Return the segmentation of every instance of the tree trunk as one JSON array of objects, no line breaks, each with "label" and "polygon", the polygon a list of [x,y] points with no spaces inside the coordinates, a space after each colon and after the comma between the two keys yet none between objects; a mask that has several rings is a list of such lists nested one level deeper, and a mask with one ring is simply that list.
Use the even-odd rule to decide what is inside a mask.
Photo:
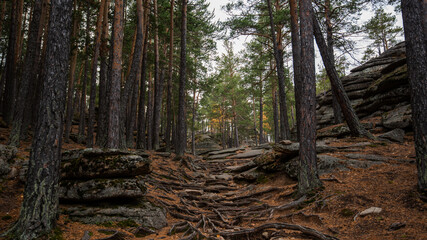
[{"label": "tree trunk", "polygon": [[[65,128],[64,141],[68,143],[72,124],[73,114],[73,99],[75,76],[77,61],[78,52],[76,38],[77,38],[80,24],[78,14],[74,14],[73,19],[73,26],[71,36],[73,42],[72,51],[72,56],[70,62],[69,82],[68,86],[67,101],[66,107]],[[74,0],[74,11],[76,11],[77,0]]]},{"label": "tree trunk", "polygon": [[124,90],[122,92],[120,100],[121,100],[120,109],[120,136],[121,142],[120,144],[121,148],[125,148],[127,144],[126,141],[126,123],[127,119],[126,118],[128,110],[129,97],[132,96],[133,88],[137,80],[138,73],[141,66],[141,58],[143,47],[143,21],[142,0],[138,0],[137,4],[138,18],[138,22],[136,32],[136,39],[135,44],[134,55],[132,59],[132,63],[130,68],[130,72],[125,84]]},{"label": "tree trunk", "polygon": [[264,143],[263,134],[263,86],[262,77],[260,80],[260,94],[261,92],[259,99],[259,105],[260,103],[259,110],[259,143],[262,144]]},{"label": "tree trunk", "polygon": [[[333,31],[331,20],[331,7],[330,0],[326,0],[325,3],[325,16],[326,24],[327,36],[327,40],[328,52],[332,62],[335,64],[334,50]],[[336,95],[335,89],[331,86],[332,92],[332,103],[334,115],[334,120],[335,124],[338,124],[343,122],[341,110],[340,106],[337,100]]]},{"label": "tree trunk", "polygon": [[322,185],[318,175],[316,153],[316,99],[315,76],[314,42],[313,35],[313,21],[311,0],[300,0],[300,22],[301,44],[301,96],[304,96],[304,101],[301,101],[300,108],[298,113],[300,118],[300,130],[299,134],[300,144],[299,156],[300,160],[300,168],[298,176],[298,190],[299,194],[306,194],[316,189]]},{"label": "tree trunk", "polygon": [[150,70],[149,75],[148,82],[147,111],[146,117],[147,127],[147,141],[146,146],[147,144],[147,150],[152,150],[152,146],[153,140],[152,142],[153,132],[153,117],[154,93],[155,89],[154,88],[154,84],[152,78],[152,73]]},{"label": "tree trunk", "polygon": [[278,114],[277,101],[277,97],[276,86],[274,86],[272,91],[273,99],[273,111],[274,129],[274,142],[277,143],[280,141],[279,138],[279,131]]},{"label": "tree trunk", "polygon": [[0,16],[0,38],[1,36],[4,23],[4,21],[6,10],[6,2],[8,1],[2,1],[1,5]]},{"label": "tree trunk", "polygon": [[87,136],[86,145],[88,148],[92,148],[94,144],[94,128],[95,120],[96,90],[96,77],[98,70],[98,61],[100,49],[102,29],[102,24],[105,8],[106,0],[101,0],[97,22],[96,27],[95,39],[94,52],[92,61],[92,65],[90,95],[89,112],[88,121]]},{"label": "tree trunk", "polygon": [[25,62],[23,70],[22,79],[20,85],[18,97],[16,102],[16,106],[13,119],[13,126],[9,137],[10,145],[17,146],[19,145],[21,134],[21,130],[23,123],[24,119],[24,115],[26,100],[30,87],[32,77],[33,73],[33,67],[37,58],[39,53],[40,45],[38,39],[41,34],[39,34],[39,27],[42,11],[42,0],[36,0],[34,4],[33,13],[32,19],[30,24],[29,31],[26,55],[25,58]]},{"label": "tree trunk", "polygon": [[97,127],[96,144],[99,146],[106,146],[108,127],[108,97],[107,93],[108,65],[107,61],[108,51],[108,17],[109,1],[106,1],[104,13],[103,18],[102,34],[102,38],[100,48],[100,66],[99,89],[99,103],[98,118]]},{"label": "tree trunk", "polygon": [[[148,43],[148,27],[145,27],[145,31],[144,44],[142,61],[141,70],[141,83],[139,103],[138,115],[138,119],[137,142],[137,146],[136,144],[137,149],[145,149],[146,147],[146,129],[145,104],[146,82],[147,55]],[[148,12],[147,8],[145,8],[145,12]],[[146,26],[148,26],[148,21],[146,21]]]},{"label": "tree trunk", "polygon": [[353,136],[365,136],[369,138],[373,139],[373,137],[360,123],[359,119],[351,105],[350,101],[339,78],[334,65],[330,58],[325,41],[321,32],[320,27],[315,16],[313,14],[312,22],[314,34],[316,38],[316,42],[318,46],[320,52],[328,75],[331,82],[332,87],[335,91],[337,99],[340,105],[345,119],[347,123]]},{"label": "tree trunk", "polygon": [[276,63],[276,67],[278,78],[279,91],[280,109],[281,135],[281,139],[289,139],[290,135],[288,120],[287,115],[286,97],[285,86],[285,81],[283,61],[283,55],[282,51],[279,51],[276,36],[274,25],[273,17],[272,13],[271,0],[267,0],[268,9],[269,13],[270,31],[271,36],[273,44],[273,50]]},{"label": "tree trunk", "polygon": [[40,112],[35,133],[30,157],[23,203],[21,210],[19,219],[9,233],[14,236],[13,239],[19,239],[23,240],[34,239],[48,233],[55,227],[58,214],[58,180],[59,182],[61,148],[63,124],[63,114],[65,106],[65,97],[67,69],[69,58],[69,49],[72,6],[72,0],[52,0],[51,4],[52,10],[49,27],[48,48],[46,54],[45,68],[50,70],[46,72],[44,83],[42,98],[39,110]]},{"label": "tree trunk", "polygon": [[408,74],[411,91],[412,118],[413,122],[416,157],[418,176],[418,182],[417,186],[423,200],[427,202],[427,96],[427,35],[427,5],[424,0],[424,6],[421,0],[402,0],[401,4],[406,45],[406,50],[408,69]]},{"label": "tree trunk", "polygon": [[114,19],[113,44],[112,48],[113,50],[112,59],[111,74],[111,78],[109,100],[109,113],[107,145],[108,148],[119,148],[120,142],[120,98],[121,86],[122,64],[123,31],[123,0],[115,0],[114,15]]},{"label": "tree trunk", "polygon": [[21,29],[22,16],[18,13],[23,11],[19,9],[22,8],[21,0],[13,0],[11,10],[11,22],[15,23],[10,25],[10,30],[9,35],[8,48],[6,60],[5,81],[5,85],[3,97],[3,118],[6,122],[8,124],[12,123],[12,119],[15,105],[14,102],[16,94],[16,68],[18,60],[17,52],[19,47],[19,37]]},{"label": "tree trunk", "polygon": [[[257,115],[256,112],[255,100],[256,100],[255,96],[255,92],[254,92],[252,97],[253,117],[253,122],[255,141],[255,145],[258,146],[258,133],[257,128],[256,124],[257,126],[256,115]],[[253,85],[252,88],[253,92],[255,89],[255,88]]]},{"label": "tree trunk", "polygon": [[170,151],[171,149],[171,136],[172,114],[172,98],[173,64],[173,55],[174,47],[173,43],[174,37],[174,18],[173,20],[174,12],[174,4],[175,0],[171,0],[170,3],[170,21],[169,32],[170,36],[169,43],[169,56],[168,71],[167,94],[167,100],[166,112],[167,116],[166,125],[165,137],[166,145],[166,151]]},{"label": "tree trunk", "polygon": [[[299,32],[297,0],[289,0],[291,20],[291,28],[292,50],[293,59],[294,77],[294,86],[295,102],[296,112],[298,113],[300,108],[301,96],[300,92],[302,87],[301,84],[301,44]],[[299,118],[299,114],[296,114],[297,126],[297,137],[299,141],[299,124],[300,120]]]},{"label": "tree trunk", "polygon": [[186,51],[187,17],[187,0],[182,0],[181,21],[181,44],[180,65],[179,88],[179,96],[178,117],[177,128],[176,126],[177,132],[177,136],[176,155],[179,157],[183,155],[185,151],[187,141],[186,126],[186,115],[185,100],[186,70]]},{"label": "tree trunk", "polygon": [[195,145],[195,130],[196,112],[196,100],[197,102],[196,95],[196,89],[194,86],[193,91],[193,98],[192,115],[192,130],[191,128],[192,134],[192,154],[195,155],[196,155]]},{"label": "tree trunk", "polygon": [[86,118],[86,111],[87,107],[86,102],[86,92],[88,80],[89,62],[89,55],[90,33],[90,8],[89,3],[87,3],[86,22],[86,32],[85,53],[85,59],[84,74],[81,93],[79,121],[78,142],[82,144],[85,138]]},{"label": "tree trunk", "polygon": [[161,98],[163,86],[162,80],[160,76],[159,59],[159,47],[158,24],[158,7],[157,0],[154,0],[154,59],[154,97],[153,120],[153,134],[152,138],[153,142],[153,148],[158,150],[159,146],[160,122],[161,102]]}]

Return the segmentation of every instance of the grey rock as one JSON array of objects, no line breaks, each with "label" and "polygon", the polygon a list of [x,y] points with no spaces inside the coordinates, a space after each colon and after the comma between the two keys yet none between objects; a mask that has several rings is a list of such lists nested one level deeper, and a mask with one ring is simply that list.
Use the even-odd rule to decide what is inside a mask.
[{"label": "grey rock", "polygon": [[12,169],[12,165],[14,161],[14,159],[17,153],[17,149],[18,148],[1,144],[0,145],[0,177],[6,176],[10,173]]},{"label": "grey rock", "polygon": [[371,207],[365,210],[360,213],[359,212],[359,216],[365,216],[371,214],[377,214],[382,212],[382,209],[377,207]]},{"label": "grey rock", "polygon": [[384,113],[382,117],[382,125],[390,129],[400,128],[404,128],[408,127],[411,123],[412,119],[411,118],[411,109],[410,105],[405,105],[388,112]]},{"label": "grey rock", "polygon": [[232,179],[233,177],[233,176],[227,173],[224,173],[220,175],[214,175],[215,179],[221,180],[225,180],[227,181]]},{"label": "grey rock", "polygon": [[167,226],[166,213],[164,209],[155,206],[148,202],[143,202],[137,207],[129,207],[121,206],[114,208],[86,207],[73,207],[65,209],[64,213],[69,215],[70,219],[76,221],[80,221],[87,224],[97,224],[105,222],[114,221],[119,221],[132,220],[141,225],[145,227],[160,229]]},{"label": "grey rock", "polygon": [[359,159],[375,161],[385,161],[390,159],[388,158],[383,156],[371,154],[365,154],[351,153],[344,155],[348,158],[355,159]]},{"label": "grey rock", "polygon": [[268,150],[272,149],[272,147],[270,143],[263,143],[265,144],[261,144],[257,146],[251,148],[254,150],[258,150],[263,149]]},{"label": "grey rock", "polygon": [[98,150],[89,151],[87,150],[75,150],[74,152],[70,151],[66,153],[66,157],[61,161],[61,179],[82,179],[105,178],[120,178],[133,177],[139,175],[144,175],[150,173],[150,161],[148,158],[144,158],[139,155],[132,155],[126,152],[112,150],[106,151],[104,155]]},{"label": "grey rock", "polygon": [[157,152],[155,153],[157,156],[166,157],[170,157],[171,155],[171,153],[169,152]]},{"label": "grey rock", "polygon": [[244,150],[244,148],[240,148],[241,147],[237,148],[230,148],[218,151],[209,152],[208,155],[209,156],[216,155],[220,155],[228,153],[235,153],[240,150]]},{"label": "grey rock", "polygon": [[253,161],[251,161],[247,163],[246,164],[234,166],[230,166],[226,167],[227,170],[234,173],[238,173],[246,171],[260,165]]},{"label": "grey rock", "polygon": [[250,158],[255,157],[260,155],[264,153],[264,150],[260,149],[261,150],[252,150],[242,153],[238,154],[232,157],[235,159],[248,158]]},{"label": "grey rock", "polygon": [[381,138],[397,142],[402,143],[404,142],[405,131],[402,129],[397,128],[393,130],[383,134],[382,134],[377,137]]},{"label": "grey rock", "polygon": [[146,194],[146,189],[143,180],[133,179],[94,179],[86,181],[76,180],[64,180],[60,181],[59,194],[60,199],[69,202],[97,201],[101,200],[116,199],[133,199],[142,197]]},{"label": "grey rock", "polygon": [[209,160],[225,159],[225,158],[236,154],[234,153],[224,153],[222,154],[214,155],[210,155],[210,156],[206,158]]},{"label": "grey rock", "polygon": [[257,171],[257,168],[253,168],[253,169],[243,172],[233,177],[233,180],[236,181],[254,182],[260,177],[264,175],[262,172]]},{"label": "grey rock", "polygon": [[392,231],[394,231],[400,229],[404,227],[406,227],[406,223],[398,222],[394,222],[396,223],[391,224],[387,230]]}]

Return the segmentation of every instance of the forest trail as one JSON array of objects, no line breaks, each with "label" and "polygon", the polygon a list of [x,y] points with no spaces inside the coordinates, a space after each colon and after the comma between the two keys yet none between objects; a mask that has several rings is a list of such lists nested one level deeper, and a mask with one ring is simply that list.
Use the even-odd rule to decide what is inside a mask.
[{"label": "forest trail", "polygon": [[[320,176],[324,185],[323,190],[310,196],[295,198],[294,193],[298,183],[281,172],[260,174],[254,171],[254,160],[275,151],[266,144],[257,149],[245,148],[228,149],[196,157],[190,154],[177,161],[173,153],[146,151],[151,161],[152,172],[144,177],[147,190],[145,198],[154,204],[166,208],[167,214],[168,226],[156,231],[150,229],[117,223],[94,225],[72,221],[66,214],[62,213],[58,225],[64,239],[92,239],[162,239],[277,239],[425,239],[427,235],[426,216],[427,204],[419,200],[415,189],[416,169],[413,162],[414,154],[412,136],[406,136],[404,144],[392,143],[384,143],[358,138],[333,139],[326,142],[331,151],[320,155],[338,158],[348,162],[354,161],[369,162],[368,157],[376,156],[379,164],[370,165],[366,168],[349,167],[346,171],[336,169]],[[23,189],[15,181],[3,182],[3,190],[0,201],[6,204],[0,209],[1,216],[12,215],[11,219],[2,218],[0,226],[3,230],[15,220],[18,214]],[[361,212],[372,207],[378,207],[382,209],[381,213],[359,216]],[[29,153],[25,145],[20,150],[18,156],[24,157]],[[67,143],[63,148],[70,149],[83,146]],[[358,154],[366,159],[356,160]],[[109,232],[99,230],[109,228]]]}]

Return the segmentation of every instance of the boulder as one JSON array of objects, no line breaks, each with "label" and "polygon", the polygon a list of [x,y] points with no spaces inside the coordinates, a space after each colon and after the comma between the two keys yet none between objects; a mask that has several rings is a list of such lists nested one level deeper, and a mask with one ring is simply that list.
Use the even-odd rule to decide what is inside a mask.
[{"label": "boulder", "polygon": [[224,159],[227,157],[237,154],[235,153],[224,153],[222,154],[209,155],[211,156],[207,157],[207,160],[211,160]]},{"label": "boulder", "polygon": [[12,164],[17,153],[17,149],[18,148],[1,144],[0,145],[0,177],[2,177],[8,175],[12,170]]},{"label": "boulder", "polygon": [[382,212],[382,209],[377,207],[373,207],[369,208],[359,213],[359,216],[365,216],[371,214],[377,214]]},{"label": "boulder", "polygon": [[253,182],[257,181],[260,177],[264,176],[265,175],[261,172],[256,169],[258,168],[254,168],[247,171],[246,171],[234,176],[233,179],[235,181]]},{"label": "boulder", "polygon": [[143,180],[133,179],[95,179],[86,181],[76,180],[63,180],[60,182],[59,193],[60,200],[68,202],[96,201],[114,199],[131,199],[143,197],[146,193],[146,189]]},{"label": "boulder", "polygon": [[365,154],[353,153],[352,153],[344,155],[348,158],[355,159],[360,159],[374,161],[385,161],[390,159],[388,158],[383,156],[371,154]]},{"label": "boulder", "polygon": [[411,125],[412,118],[411,117],[411,106],[409,105],[405,105],[400,107],[399,107],[383,114],[382,117],[382,125],[387,128],[392,129],[398,128],[402,129],[407,127]]},{"label": "boulder", "polygon": [[395,128],[397,129],[393,129],[393,130],[380,135],[377,137],[381,138],[397,142],[402,143],[404,142],[405,131],[399,128]]},{"label": "boulder", "polygon": [[75,150],[66,152],[61,164],[61,179],[83,179],[106,178],[123,178],[144,175],[150,173],[150,160],[139,155],[132,155],[131,152],[122,152],[114,150],[109,150],[105,151],[99,150]]},{"label": "boulder", "polygon": [[107,208],[95,207],[71,207],[63,210],[65,214],[69,215],[70,219],[74,221],[78,221],[82,222],[86,224],[99,224],[113,221],[118,222],[122,221],[131,220],[138,224],[149,228],[160,229],[167,226],[166,211],[163,209],[153,205],[148,202],[143,202],[138,205],[140,206],[134,207],[120,206],[112,208],[106,207]]}]

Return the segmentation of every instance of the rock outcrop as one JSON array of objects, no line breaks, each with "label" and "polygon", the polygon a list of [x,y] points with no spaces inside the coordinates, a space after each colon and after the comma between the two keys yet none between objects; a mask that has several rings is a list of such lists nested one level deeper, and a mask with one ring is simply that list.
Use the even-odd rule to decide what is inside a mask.
[{"label": "rock outcrop", "polygon": [[87,223],[100,223],[112,221],[118,221],[131,220],[145,227],[154,228],[160,228],[167,225],[165,211],[161,208],[155,206],[145,200],[146,187],[141,177],[150,173],[150,161],[145,153],[141,152],[122,151],[113,149],[109,150],[93,149],[89,149],[65,151],[62,156],[63,158],[61,165],[61,179],[59,189],[60,201],[63,205],[64,211],[71,219]]},{"label": "rock outcrop", "polygon": [[[390,129],[399,128],[403,129],[411,126],[410,92],[407,71],[405,42],[402,42],[391,48],[379,56],[352,70],[350,74],[341,79],[345,90],[358,116],[362,119],[380,116],[382,117],[382,124],[385,128]],[[330,90],[317,96],[317,121],[319,129],[328,126],[333,125],[334,116],[332,106],[332,97]]]}]

